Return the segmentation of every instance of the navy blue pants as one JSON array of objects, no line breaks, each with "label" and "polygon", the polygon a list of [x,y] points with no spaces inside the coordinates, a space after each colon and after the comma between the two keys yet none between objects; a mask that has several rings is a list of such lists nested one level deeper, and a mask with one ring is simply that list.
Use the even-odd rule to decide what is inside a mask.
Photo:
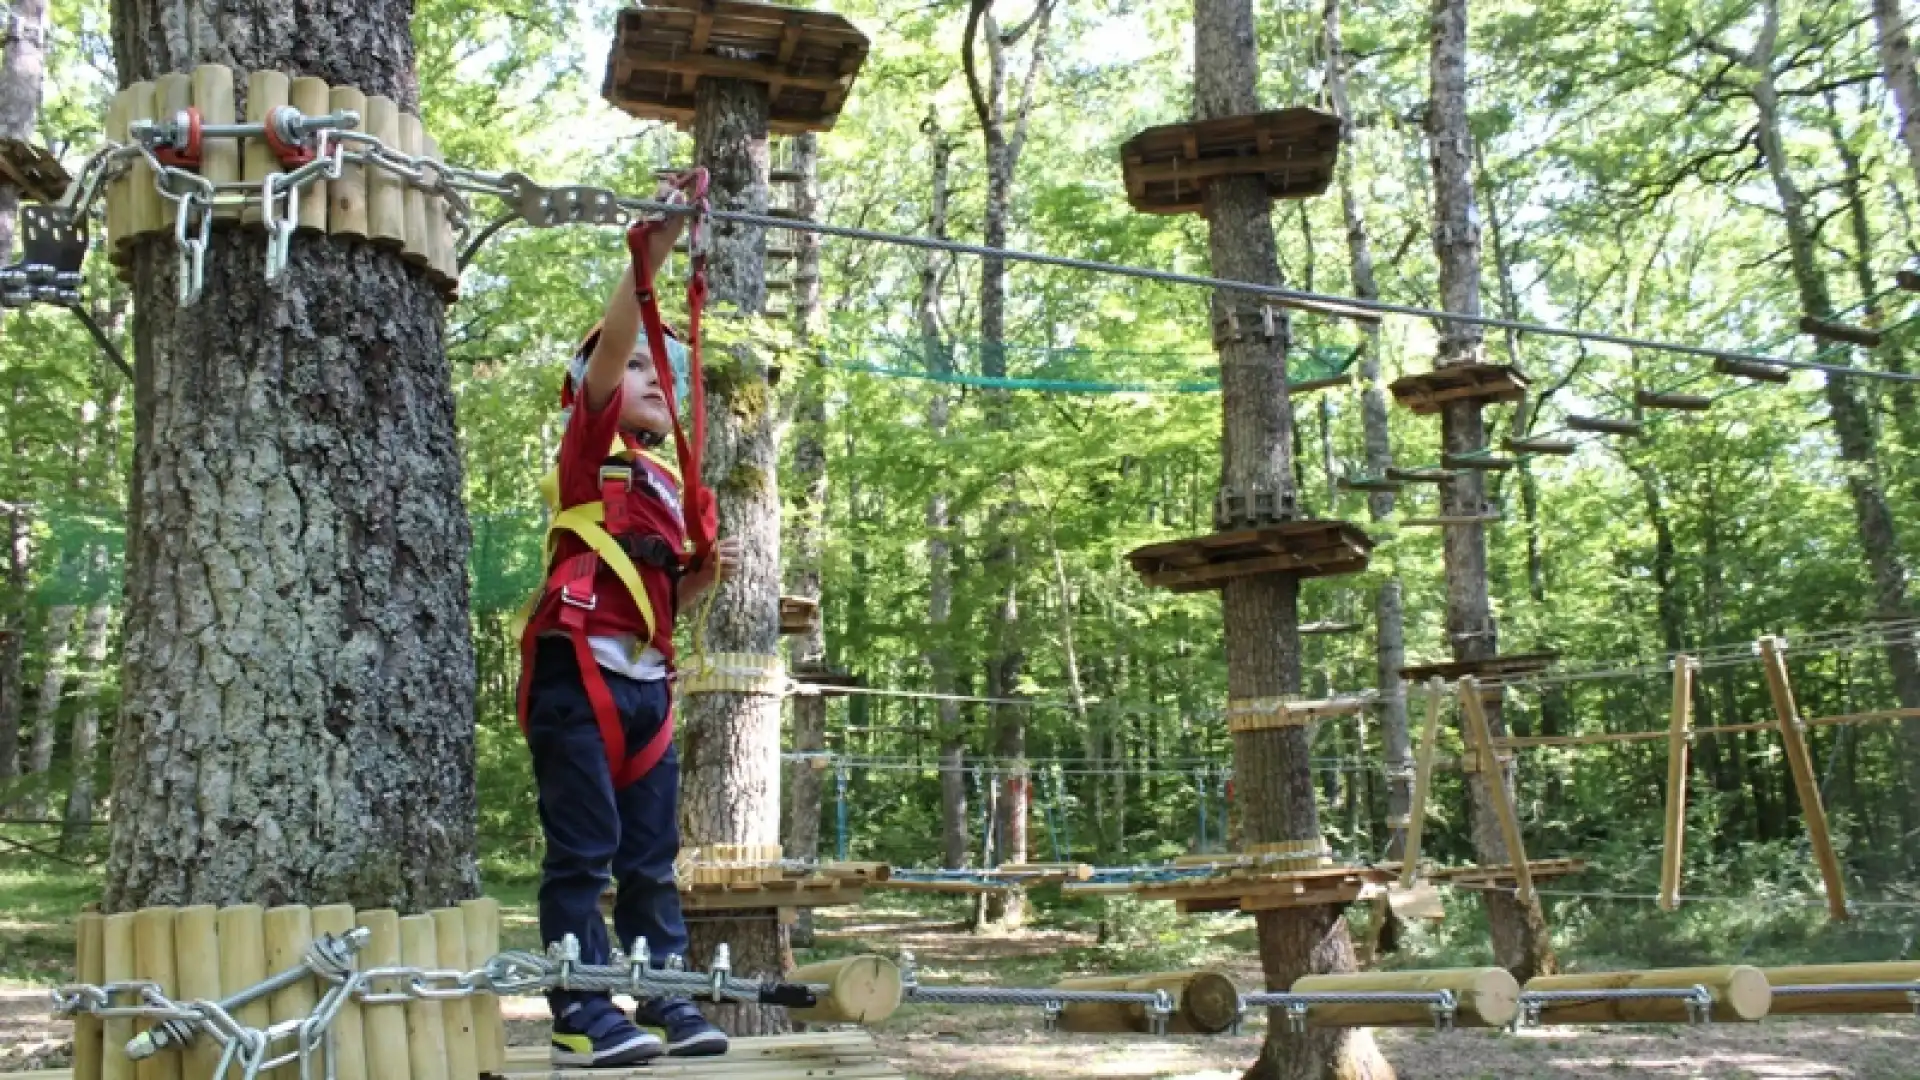
[{"label": "navy blue pants", "polygon": [[[579,940],[583,963],[605,964],[609,958],[609,940],[598,900],[611,880],[617,883],[614,923],[619,943],[630,950],[636,938],[644,937],[654,966],[662,966],[668,954],[684,957],[689,944],[674,880],[674,862],[680,848],[677,818],[679,763],[672,747],[650,772],[626,789],[615,791],[604,743],[582,683],[572,643],[563,638],[539,641],[529,690],[527,735],[539,797],[539,814],[547,846],[538,902],[542,943],[551,944],[571,933]],[[633,680],[601,669],[623,722],[628,748],[638,750],[658,731],[668,714],[671,693],[666,683]]]}]

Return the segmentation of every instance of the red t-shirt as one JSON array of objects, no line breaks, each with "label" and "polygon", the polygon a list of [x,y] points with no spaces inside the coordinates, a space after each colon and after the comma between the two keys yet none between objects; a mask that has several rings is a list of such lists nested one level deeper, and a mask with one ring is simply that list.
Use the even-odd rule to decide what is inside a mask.
[{"label": "red t-shirt", "polygon": [[[558,462],[558,492],[561,510],[601,500],[600,469],[614,456],[625,385],[621,385],[598,411],[587,408],[583,395],[573,409],[560,446]],[[679,484],[667,470],[643,453],[631,453],[634,475],[626,495],[632,536],[661,536],[675,553],[686,551],[687,537],[681,510]],[[639,635],[647,629],[636,604],[613,570],[602,562],[594,582],[597,604],[585,619],[589,636]],[[673,661],[674,581],[665,570],[635,561],[656,619],[651,645]],[[590,550],[583,540],[564,531],[556,543],[556,560],[563,560]]]}]

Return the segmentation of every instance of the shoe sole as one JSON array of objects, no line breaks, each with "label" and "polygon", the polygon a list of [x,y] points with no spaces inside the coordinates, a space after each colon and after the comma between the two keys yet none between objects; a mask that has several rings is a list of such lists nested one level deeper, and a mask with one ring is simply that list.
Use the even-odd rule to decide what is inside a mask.
[{"label": "shoe sole", "polygon": [[668,1056],[685,1057],[719,1056],[725,1054],[729,1048],[728,1038],[724,1033],[716,1030],[709,1030],[676,1042],[667,1043]]},{"label": "shoe sole", "polygon": [[550,1052],[550,1064],[559,1067],[584,1068],[617,1067],[643,1063],[664,1055],[669,1049],[656,1037],[642,1033],[620,1046],[593,1051],[592,1055],[583,1055],[556,1047]]}]

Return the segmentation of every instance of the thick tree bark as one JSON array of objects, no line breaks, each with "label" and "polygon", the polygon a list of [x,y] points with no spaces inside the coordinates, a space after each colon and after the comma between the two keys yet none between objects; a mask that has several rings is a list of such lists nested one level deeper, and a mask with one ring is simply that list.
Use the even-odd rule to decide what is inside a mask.
[{"label": "thick tree bark", "polygon": [[[1405,666],[1403,591],[1399,577],[1389,574],[1382,576],[1375,597],[1376,639],[1376,683],[1382,698],[1382,741],[1388,769],[1389,860],[1399,858],[1405,842],[1406,822],[1411,806],[1413,760],[1408,714],[1407,690],[1398,672]],[[1352,174],[1352,156],[1359,146],[1346,89],[1345,58],[1340,19],[1340,0],[1327,0],[1324,17],[1328,88],[1337,114],[1342,120],[1343,155],[1337,178],[1348,244],[1350,273],[1355,296],[1365,299],[1379,299],[1365,214]],[[1367,474],[1381,477],[1394,465],[1378,323],[1365,324],[1361,364],[1362,397],[1361,406]],[[1369,519],[1378,522],[1394,513],[1395,493],[1378,490],[1368,494]]]},{"label": "thick tree bark", "polygon": [[[478,889],[474,862],[473,665],[465,582],[469,537],[440,300],[428,280],[393,253],[363,242],[297,235],[284,283],[264,284],[257,235],[217,229],[206,257],[206,293],[193,309],[175,306],[175,250],[170,236],[145,240],[135,249],[136,440],[129,526],[122,712],[114,755],[114,823],[105,900],[109,911],[154,904],[325,901],[419,909],[467,898]],[[119,77],[127,83],[208,63],[292,71],[415,105],[413,53],[406,0],[363,0],[348,9],[315,0],[115,0],[112,29]]]},{"label": "thick tree bark", "polygon": [[1900,0],[1872,0],[1872,10],[1877,32],[1877,43],[1885,79],[1898,107],[1900,137],[1908,152],[1909,162],[1916,181],[1920,181],[1920,78],[1916,76],[1912,45]]},{"label": "thick tree bark", "polygon": [[[780,502],[777,478],[779,419],[769,363],[749,343],[706,353],[709,430],[704,468],[718,505],[721,535],[739,538],[744,552],[738,568],[710,600],[705,642],[691,642],[689,649],[774,656],[779,642],[778,601],[781,581]],[[682,822],[685,845],[770,845],[778,841],[780,814],[780,699],[777,695],[722,692],[690,695],[684,700]],[[761,84],[708,78],[697,90],[695,133],[698,162],[710,171],[713,208],[764,213],[768,202],[767,86]],[[693,965],[705,966],[719,943],[730,944],[734,971],[777,976],[792,965],[785,936],[773,909],[690,924]],[[765,229],[715,223],[710,271],[713,300],[751,314],[765,309]],[[789,1027],[784,1008],[755,1005],[706,1006],[709,1015],[736,1035],[778,1033]]]},{"label": "thick tree bark", "polygon": [[62,604],[49,608],[42,648],[45,659],[36,705],[32,738],[20,772],[28,790],[20,804],[23,817],[40,818],[46,815],[49,803],[49,773],[51,769],[56,733],[69,675],[70,639],[78,614],[77,606]]},{"label": "thick tree bark", "polygon": [[72,853],[84,847],[91,832],[94,815],[94,777],[105,669],[110,637],[113,607],[105,601],[98,601],[89,607],[84,618],[79,653],[83,698],[75,712],[71,730],[71,777],[63,812],[62,851]]},{"label": "thick tree bark", "polygon": [[[822,551],[830,486],[824,442],[826,419],[824,373],[809,373],[797,393],[794,452],[795,486],[799,493],[794,526],[793,594],[819,603],[820,616],[809,631],[790,640],[792,666],[822,668],[826,663],[825,610],[822,594]],[[818,858],[824,772],[816,760],[796,760],[788,771],[789,791],[787,830],[782,842],[785,858],[811,860]],[[806,345],[820,305],[820,235],[812,232],[798,232],[793,317],[797,341]],[[828,699],[819,695],[803,695],[792,698],[793,750],[813,754],[824,753]],[[817,137],[809,132],[793,140],[792,167],[800,177],[793,206],[803,217],[813,218],[819,210]],[[801,908],[790,935],[795,946],[811,946],[813,938],[813,909]]]},{"label": "thick tree bark", "polygon": [[[1480,237],[1474,190],[1467,107],[1467,0],[1433,0],[1431,27],[1431,93],[1428,117],[1434,191],[1435,245],[1444,310],[1479,315]],[[1499,654],[1489,595],[1487,545],[1484,524],[1446,527],[1444,557],[1447,582],[1447,625],[1453,657],[1465,661],[1485,659]],[[1496,961],[1522,981],[1555,970],[1556,963],[1538,895],[1522,902],[1512,894],[1487,890],[1486,899]],[[1494,811],[1487,776],[1475,772],[1468,785],[1474,849],[1481,864],[1510,862]],[[1448,403],[1442,414],[1443,449],[1454,454],[1478,452],[1489,444],[1481,401]],[[1481,515],[1486,498],[1482,471],[1461,469],[1442,489],[1442,513],[1451,516]],[[1449,323],[1442,328],[1438,366],[1481,362],[1484,340],[1476,327]],[[1506,734],[1498,699],[1487,702],[1487,718],[1494,737]],[[1513,790],[1512,768],[1503,766],[1496,780]]]},{"label": "thick tree bark", "polygon": [[[1290,328],[1286,317],[1275,319],[1276,336],[1263,337],[1259,306],[1246,296],[1220,291],[1212,299],[1222,383],[1222,489],[1293,492],[1291,450],[1293,418],[1287,392],[1285,364]],[[1291,575],[1231,579],[1223,592],[1229,699],[1276,697],[1300,692],[1299,580]],[[1245,841],[1252,843],[1321,839],[1306,728],[1294,727],[1234,735],[1235,792]],[[1194,0],[1195,114],[1199,120],[1258,112],[1256,44],[1251,0]],[[1279,285],[1276,244],[1264,183],[1259,178],[1234,178],[1211,183],[1205,201],[1212,272],[1221,278]],[[1256,914],[1261,962],[1268,987],[1284,988],[1308,972],[1353,971],[1357,965],[1341,907],[1322,906]],[[1277,1012],[1272,1014],[1261,1055],[1246,1075],[1254,1080],[1391,1077],[1392,1072],[1365,1030],[1335,1029],[1295,1035]],[[1237,311],[1240,333],[1225,333],[1228,311]]]},{"label": "thick tree bark", "polygon": [[[1856,527],[1872,578],[1875,615],[1894,620],[1907,615],[1907,568],[1883,486],[1873,418],[1852,378],[1828,375],[1824,390],[1855,510]],[[1830,293],[1816,257],[1816,239],[1805,198],[1792,175],[1783,142],[1780,106],[1774,71],[1779,19],[1777,0],[1769,0],[1763,7],[1764,24],[1751,52],[1734,56],[1745,64],[1755,79],[1750,92],[1756,108],[1759,146],[1780,203],[1792,271],[1804,311],[1815,318],[1828,319],[1833,315]],[[1889,641],[1885,652],[1901,708],[1920,708],[1920,657],[1911,640]],[[1901,722],[1902,772],[1910,799],[1920,798],[1920,720],[1909,718]]]}]

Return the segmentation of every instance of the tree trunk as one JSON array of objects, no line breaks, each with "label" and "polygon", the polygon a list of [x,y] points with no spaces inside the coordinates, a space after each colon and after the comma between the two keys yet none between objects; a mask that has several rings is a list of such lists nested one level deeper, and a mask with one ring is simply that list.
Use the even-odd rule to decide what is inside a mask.
[{"label": "tree trunk", "polygon": [[[826,421],[824,371],[805,373],[795,414],[794,470],[798,498],[793,532],[794,560],[793,593],[819,604],[819,615],[808,632],[790,639],[792,667],[820,669],[826,665],[825,610],[822,594],[822,554],[829,486],[824,440]],[[789,770],[789,808],[783,852],[787,859],[812,860],[818,858],[824,773],[819,760],[797,760]],[[806,346],[820,305],[820,234],[812,232],[796,232],[797,252],[793,317],[797,341]],[[825,751],[828,699],[818,694],[792,697],[793,750],[817,755]],[[802,179],[796,189],[795,210],[809,220],[819,212],[816,135],[807,132],[793,139],[792,167]],[[790,933],[794,946],[811,947],[813,940],[813,908],[801,908]]]},{"label": "tree trunk", "polygon": [[1916,181],[1920,181],[1920,79],[1916,75],[1911,39],[1899,0],[1872,0],[1872,11],[1877,31],[1877,43],[1885,79],[1899,109],[1899,133],[1908,153],[1910,167],[1914,173]]},{"label": "tree trunk", "polygon": [[[418,910],[474,896],[473,662],[466,583],[469,535],[440,300],[430,282],[395,253],[361,241],[297,235],[283,283],[264,283],[257,235],[221,229],[206,252],[206,293],[193,309],[177,308],[173,238],[149,237],[135,248],[136,441],[129,525],[122,711],[114,751],[114,823],[105,902],[111,912],[155,904],[321,901]],[[114,0],[113,33],[118,75],[126,84],[208,63],[294,71],[415,105],[410,2],[366,0],[348,7],[312,0]]]},{"label": "tree trunk", "polygon": [[[1887,620],[1907,616],[1907,569],[1892,514],[1884,493],[1872,416],[1850,377],[1826,375],[1825,395],[1853,501],[1858,532],[1873,581],[1875,614]],[[1833,312],[1826,281],[1816,261],[1816,239],[1804,198],[1792,176],[1782,141],[1780,107],[1773,69],[1779,17],[1777,0],[1767,0],[1761,34],[1745,60],[1754,77],[1752,95],[1758,117],[1758,142],[1780,203],[1792,269],[1804,312],[1816,318],[1831,319]],[[1890,640],[1885,651],[1901,708],[1920,708],[1920,656],[1910,639]],[[1910,800],[1920,799],[1920,719],[1909,718],[1901,722],[1902,770]]]},{"label": "tree trunk", "polygon": [[48,813],[50,773],[61,704],[64,699],[69,672],[70,638],[78,612],[74,605],[57,605],[49,609],[43,645],[45,663],[36,704],[33,737],[20,774],[27,785],[24,798],[20,802],[22,815],[29,818],[42,818]]},{"label": "tree trunk", "polygon": [[83,698],[75,713],[71,731],[71,777],[64,809],[61,850],[70,854],[85,848],[91,832],[94,816],[94,774],[96,766],[96,750],[113,609],[112,605],[102,600],[90,605],[84,618],[80,650],[81,677],[84,681]]},{"label": "tree trunk", "polygon": [[[777,413],[767,360],[748,343],[706,353],[709,431],[704,468],[718,505],[721,535],[738,537],[743,549],[741,563],[710,599],[705,642],[693,642],[688,649],[773,656],[778,649],[781,567]],[[687,696],[684,702],[682,824],[686,846],[774,844],[779,834],[780,697],[776,695],[723,692]],[[698,160],[710,173],[713,208],[764,214],[768,200],[767,87],[763,84],[707,78],[697,89],[695,136]],[[734,971],[778,976],[792,964],[775,910],[768,909],[690,923],[691,963],[705,967],[721,942],[730,945]],[[710,270],[713,300],[752,315],[765,309],[765,229],[714,223]],[[704,1007],[715,1020],[736,1036],[778,1033],[789,1027],[784,1008],[731,1004]]]},{"label": "tree trunk", "polygon": [[[1245,296],[1223,291],[1214,295],[1211,308],[1223,390],[1222,487],[1248,493],[1260,488],[1280,494],[1293,492],[1291,450],[1293,418],[1287,393],[1285,361],[1291,326],[1284,316],[1274,319],[1275,337],[1265,338],[1258,305]],[[1300,691],[1297,576],[1267,575],[1232,579],[1222,599],[1230,699],[1276,697]],[[1238,733],[1234,737],[1235,794],[1247,843],[1321,839],[1305,727]],[[1258,112],[1256,40],[1251,0],[1194,0],[1195,117],[1204,120]],[[1276,244],[1263,180],[1244,176],[1212,182],[1204,199],[1213,275],[1263,284],[1279,284]],[[1303,973],[1356,970],[1350,935],[1339,905],[1262,912],[1255,916],[1263,971],[1269,988],[1284,989]],[[1260,1057],[1246,1075],[1253,1080],[1390,1077],[1392,1072],[1365,1030],[1333,1029],[1293,1035],[1283,1017],[1274,1011]],[[1239,333],[1225,332],[1228,311],[1238,312]]]},{"label": "tree trunk", "polygon": [[[1406,822],[1411,806],[1413,763],[1406,687],[1398,674],[1405,665],[1403,590],[1397,575],[1383,574],[1375,597],[1376,637],[1376,684],[1381,694],[1383,750],[1389,772],[1388,797],[1389,844],[1387,858],[1398,859],[1404,849]],[[1352,157],[1359,147],[1346,88],[1344,50],[1340,18],[1340,0],[1327,0],[1324,14],[1329,92],[1342,124],[1343,155],[1337,176],[1349,250],[1350,275],[1355,296],[1371,300],[1380,298],[1364,211],[1352,177]],[[1367,474],[1383,478],[1393,462],[1379,323],[1363,324],[1364,341],[1361,357],[1362,400],[1361,407]],[[1368,494],[1369,517],[1377,523],[1393,514],[1396,499],[1392,491],[1375,491]]]},{"label": "tree trunk", "polygon": [[[1435,245],[1444,310],[1479,315],[1480,221],[1475,205],[1467,108],[1467,0],[1432,0],[1431,99],[1428,118],[1434,185]],[[1447,627],[1454,659],[1473,662],[1499,654],[1489,595],[1487,546],[1484,524],[1446,527],[1443,552],[1447,582]],[[1538,895],[1523,902],[1509,892],[1485,891],[1496,960],[1520,981],[1555,971],[1556,963]],[[1482,865],[1510,862],[1494,811],[1487,775],[1476,772],[1468,783],[1474,852]],[[1488,442],[1482,402],[1469,400],[1446,404],[1441,418],[1444,452],[1458,454],[1482,451]],[[1442,514],[1474,517],[1484,512],[1485,488],[1481,470],[1461,470],[1442,488]],[[1449,323],[1442,328],[1438,366],[1480,363],[1484,342],[1477,327]],[[1498,699],[1487,702],[1487,720],[1495,738],[1506,734]],[[1505,766],[1497,779],[1512,791],[1512,769]]]}]

